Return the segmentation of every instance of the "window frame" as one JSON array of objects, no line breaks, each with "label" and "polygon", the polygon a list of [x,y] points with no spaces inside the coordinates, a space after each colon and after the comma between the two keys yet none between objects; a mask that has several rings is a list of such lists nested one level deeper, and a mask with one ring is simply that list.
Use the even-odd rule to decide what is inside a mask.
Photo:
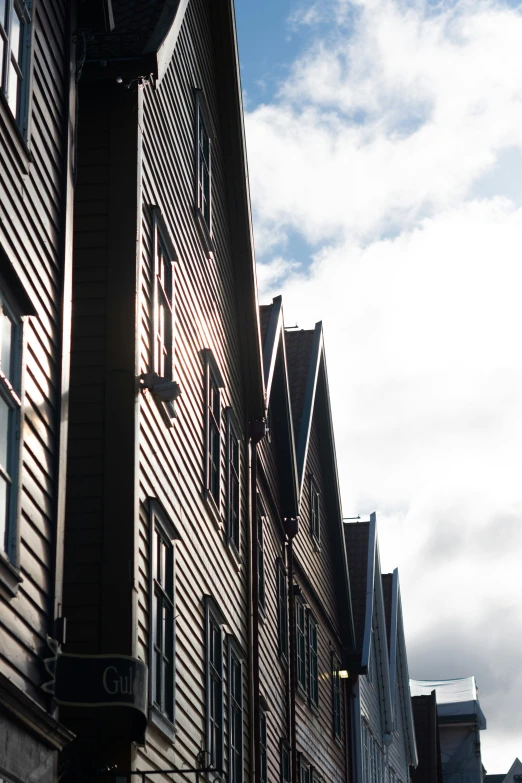
[{"label": "window frame", "polygon": [[[295,601],[295,615],[296,637],[296,678],[298,691],[306,696],[308,683],[307,676],[307,649],[306,618],[306,608],[302,596],[296,596]],[[301,628],[299,621],[301,615],[303,619],[303,623]],[[300,671],[300,660],[302,663],[301,669],[302,671],[302,677]]]},{"label": "window frame", "polygon": [[24,319],[23,312],[10,288],[0,275],[0,317],[4,312],[11,324],[9,367],[9,377],[2,369],[1,361],[2,343],[2,327],[3,317],[0,323],[0,399],[5,405],[9,419],[9,429],[6,439],[6,465],[0,468],[0,479],[6,484],[6,499],[3,523],[3,539],[0,545],[0,585],[7,590],[8,598],[15,596],[22,578],[20,571],[20,543],[19,526],[21,499],[21,485],[23,450],[23,414],[25,350]]},{"label": "window frame", "polygon": [[[195,213],[198,226],[201,232],[207,252],[213,251],[213,244],[212,240],[213,232],[212,165],[213,152],[212,148],[215,135],[202,89],[196,87],[195,116]],[[200,139],[200,134],[203,130],[208,143],[208,160],[202,159],[202,153]],[[202,164],[208,178],[207,194],[208,212],[205,210],[205,206],[202,202],[204,197],[205,183],[201,180]]]},{"label": "window frame", "polygon": [[[169,381],[175,380],[175,345],[176,323],[175,313],[176,297],[176,265],[178,258],[161,210],[158,206],[151,205],[152,221],[152,248],[151,271],[151,329],[149,362],[153,372],[160,378]],[[172,426],[172,419],[176,418],[177,414],[175,401],[165,402],[156,398],[162,414],[168,426]],[[169,260],[165,263],[168,273],[167,287],[162,282],[160,272],[160,251],[164,251],[162,256]],[[166,314],[164,334],[160,337],[161,332],[160,323],[160,309],[162,304]],[[163,367],[158,354],[158,339],[163,339],[160,345],[159,351],[166,354]]]},{"label": "window frame", "polygon": [[[169,738],[174,738],[176,723],[176,588],[175,543],[179,536],[175,526],[164,508],[157,498],[148,498],[149,512],[149,720]],[[170,709],[164,709],[162,703],[156,699],[157,670],[156,655],[158,651],[163,655],[163,645],[157,645],[156,595],[159,590],[162,599],[166,598],[170,605],[170,619],[171,628],[169,644],[169,650],[171,661],[171,680],[169,692],[164,699],[170,703]],[[157,535],[161,538],[166,547],[165,563],[170,569],[170,596],[158,579]]]},{"label": "window frame", "polygon": [[266,519],[266,514],[260,500],[258,498],[257,511],[257,556],[258,594],[258,601],[259,609],[264,617],[266,610],[266,588],[265,571],[264,548],[264,523]]},{"label": "window frame", "polygon": [[310,534],[316,549],[320,549],[321,541],[320,529],[321,527],[321,511],[320,492],[314,477],[311,473],[310,476]]},{"label": "window frame", "polygon": [[[243,783],[244,777],[244,709],[243,686],[243,656],[236,642],[229,635],[228,644],[228,659],[227,663],[228,673],[228,763],[229,783]],[[239,700],[235,697],[233,688],[234,684],[233,671],[234,660],[239,668]],[[233,737],[234,718],[239,716],[240,735],[239,746],[237,750],[234,744]],[[236,753],[239,767],[236,771],[237,775],[232,773],[233,767],[232,759]]]},{"label": "window frame", "polygon": [[[214,520],[219,527],[223,526],[220,515],[221,485],[222,439],[222,404],[221,400],[224,383],[212,353],[211,349],[205,349],[204,354],[205,414],[205,480],[204,495],[212,510]],[[212,488],[212,461],[217,455],[216,480],[216,487],[214,492]],[[211,437],[213,430],[216,434],[217,442],[217,454],[211,453],[212,446]],[[217,417],[213,404],[216,397],[217,401]],[[215,397],[211,397],[211,390],[213,386]]]},{"label": "window frame", "polygon": [[[226,407],[226,455],[227,477],[226,508],[227,530],[227,539],[239,557],[241,553],[241,439],[238,434],[239,429],[233,411],[231,407]],[[237,471],[234,465],[233,452],[234,443],[237,449]],[[237,525],[237,530],[234,524],[234,513]]]},{"label": "window frame", "polygon": [[[25,145],[29,139],[30,131],[30,110],[32,87],[32,59],[34,26],[33,22],[34,4],[31,0],[5,0],[5,11],[7,18],[7,25],[0,19],[0,39],[3,43],[5,49],[0,57],[0,92],[3,102],[8,109],[17,130],[20,134]],[[19,55],[13,63],[12,40],[12,19],[15,12],[20,20]],[[17,80],[16,97],[16,109],[13,110],[10,94],[11,69],[15,71]]]},{"label": "window frame", "polygon": [[[319,623],[310,609],[308,612],[308,632],[307,636],[308,646],[308,692],[310,705],[314,708],[319,709]],[[313,634],[315,630],[315,648],[312,642]]]},{"label": "window frame", "polygon": [[[280,783],[291,783],[291,777],[292,773],[291,764],[291,749],[287,739],[281,739],[280,746]],[[287,769],[287,773],[285,776],[285,765]],[[286,759],[286,765],[285,762],[285,757]]]},{"label": "window frame", "polygon": [[286,665],[288,662],[288,604],[287,581],[287,572],[282,559],[278,558],[276,562],[277,592],[277,621],[278,625],[277,629],[278,637],[278,652],[280,657]]},{"label": "window frame", "polygon": [[[224,630],[225,620],[216,603],[209,595],[205,597],[205,641],[206,675],[206,749],[209,761],[209,765],[222,772],[224,771],[224,757],[225,714],[224,693],[225,688],[224,677]],[[213,716],[211,713],[212,703],[211,683],[213,676],[218,685],[217,692],[218,698],[216,722],[219,734],[216,749],[216,756],[213,758],[212,731]],[[216,665],[211,660],[211,625],[216,631],[219,639],[220,651],[219,660]]]},{"label": "window frame", "polygon": [[268,783],[268,760],[267,745],[268,741],[267,722],[267,711],[262,704],[259,708],[259,737],[260,741],[259,743],[260,765],[260,783]]},{"label": "window frame", "polygon": [[305,757],[300,751],[299,753],[299,783],[312,783],[312,772],[313,770],[312,765]]},{"label": "window frame", "polygon": [[340,660],[336,653],[332,652],[332,727],[334,739],[338,741],[342,741],[342,701],[340,671]]}]

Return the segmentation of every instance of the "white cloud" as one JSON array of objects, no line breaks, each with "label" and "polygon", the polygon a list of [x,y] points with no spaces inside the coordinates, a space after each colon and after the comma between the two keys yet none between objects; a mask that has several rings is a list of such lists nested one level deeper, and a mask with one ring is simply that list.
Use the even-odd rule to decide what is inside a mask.
[{"label": "white cloud", "polygon": [[[435,4],[418,0],[333,0],[327,7],[339,24],[326,33],[323,28],[292,67],[274,102],[254,108],[247,116],[247,135],[263,302],[282,291],[287,321],[310,326],[323,319],[344,507],[347,516],[377,510],[384,568],[400,567],[412,675],[425,677],[477,675],[489,728],[482,736],[484,764],[492,772],[507,771],[517,753],[521,731],[519,654],[522,614],[519,561],[522,547],[522,306],[522,190],[516,168],[522,157],[522,83],[519,66],[522,26],[520,10],[500,1],[454,0]],[[294,234],[311,244],[312,265],[307,272],[286,259]]]}]

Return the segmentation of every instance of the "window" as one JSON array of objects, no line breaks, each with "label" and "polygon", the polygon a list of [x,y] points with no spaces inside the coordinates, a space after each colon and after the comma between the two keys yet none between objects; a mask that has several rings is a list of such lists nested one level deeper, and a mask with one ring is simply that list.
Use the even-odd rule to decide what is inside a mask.
[{"label": "window", "polygon": [[288,744],[285,740],[281,740],[281,783],[290,783],[291,779],[290,749]]},{"label": "window", "polygon": [[242,662],[229,639],[229,663],[228,668],[229,690],[229,783],[242,783],[243,777],[243,698],[242,675]]},{"label": "window", "polygon": [[304,604],[302,600],[298,598],[296,602],[296,658],[297,682],[299,687],[306,692],[306,614]]},{"label": "window", "polygon": [[268,779],[267,758],[267,721],[265,709],[260,708],[260,779],[261,783],[267,783]]},{"label": "window", "polygon": [[207,749],[211,765],[222,771],[223,767],[224,713],[223,707],[224,695],[223,672],[223,644],[222,619],[217,613],[211,599],[207,599],[206,614],[206,620],[207,638],[206,642],[207,654]]},{"label": "window", "polygon": [[362,783],[370,783],[370,736],[368,726],[363,721],[362,728]]},{"label": "window", "polygon": [[277,573],[278,627],[278,652],[286,661],[288,657],[288,613],[286,573],[282,560],[278,560],[276,565]]},{"label": "window", "polygon": [[320,542],[320,497],[319,492],[313,478],[311,476],[310,483],[310,532],[314,542],[318,545]]},{"label": "window", "polygon": [[175,718],[175,596],[174,551],[173,541],[177,538],[177,533],[169,517],[157,500],[150,498],[149,503],[149,518],[150,530],[149,534],[150,554],[150,618],[149,644],[150,656],[150,719],[167,734],[172,734]]},{"label": "window", "polygon": [[221,409],[220,390],[224,385],[211,352],[207,350],[205,354],[206,416],[206,483],[207,497],[211,498],[218,510],[220,503],[221,440]]},{"label": "window", "polygon": [[9,560],[16,561],[17,555],[17,513],[19,458],[21,402],[22,328],[20,316],[5,293],[0,288],[0,551],[6,555]]},{"label": "window", "polygon": [[28,82],[31,29],[31,3],[26,0],[0,0],[0,47],[1,81],[2,91],[14,116],[24,135],[27,135],[28,105]]},{"label": "window", "polygon": [[312,783],[311,777],[311,768],[310,764],[306,761],[302,755],[300,755],[299,760],[299,775],[300,783]]},{"label": "window", "polygon": [[229,407],[227,410],[227,531],[229,540],[234,546],[237,552],[240,553],[240,443],[237,433],[237,429],[233,420],[233,415],[232,411]]},{"label": "window", "polygon": [[211,175],[211,140],[208,129],[209,125],[202,102],[201,92],[198,92],[197,105],[197,197],[196,205],[198,217],[200,217],[209,237],[211,237],[212,231]]},{"label": "window", "polygon": [[264,562],[263,537],[263,521],[264,517],[263,512],[258,504],[257,533],[258,557],[258,600],[260,607],[264,612],[265,608],[265,585]]},{"label": "window", "polygon": [[[159,208],[153,206],[152,210],[153,226],[153,260],[152,297],[152,323],[151,358],[152,372],[161,379],[167,381],[172,381],[174,376],[174,272],[175,252]],[[176,417],[174,401],[161,401],[161,410],[166,416],[168,425],[171,426],[171,419]]]},{"label": "window", "polygon": [[332,653],[332,698],[333,720],[333,732],[336,739],[341,739],[341,687],[339,671],[340,669],[340,663],[338,658]]},{"label": "window", "polygon": [[154,265],[153,302],[154,333],[153,352],[153,369],[160,377],[171,380],[173,376],[173,311],[174,298],[173,271],[174,253],[158,208],[153,208],[153,227],[154,235],[153,239]]},{"label": "window", "polygon": [[318,626],[314,617],[310,613],[309,618],[308,632],[309,650],[309,696],[311,704],[318,707],[319,703],[318,680]]}]

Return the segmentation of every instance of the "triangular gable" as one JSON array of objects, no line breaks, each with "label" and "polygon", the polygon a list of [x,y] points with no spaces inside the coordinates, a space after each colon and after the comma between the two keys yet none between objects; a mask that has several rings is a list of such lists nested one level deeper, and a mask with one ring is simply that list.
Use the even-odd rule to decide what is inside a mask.
[{"label": "triangular gable", "polygon": [[341,499],[325,356],[322,323],[318,322],[313,330],[288,331],[284,332],[296,449],[299,501],[301,503],[313,417],[317,414],[321,433],[320,444],[327,514],[333,525],[332,531],[337,544],[332,553],[337,582],[344,647],[350,661],[355,649],[355,640],[348,568],[343,530]]},{"label": "triangular gable", "polygon": [[[387,611],[387,622],[389,653],[390,686],[392,701],[392,708],[395,724],[398,711],[402,708],[405,719],[406,738],[409,756],[409,764],[415,768],[418,763],[418,758],[415,735],[413,711],[410,693],[408,668],[403,620],[398,568],[392,574],[383,576],[383,590],[385,594],[385,603]],[[408,694],[408,698],[404,698],[402,705],[396,704],[397,688],[397,676],[401,679],[402,687],[398,691],[403,694]]]},{"label": "triangular gable", "polygon": [[270,305],[260,307],[260,321],[263,346],[263,368],[267,406],[270,406],[272,424],[277,423],[277,448],[280,476],[280,488],[283,517],[297,518],[299,509],[299,490],[289,382],[287,366],[282,297],[278,295]]},{"label": "triangular gable", "polygon": [[512,766],[504,779],[503,783],[517,783],[517,780],[521,780],[520,776],[522,775],[522,763],[517,757]]},{"label": "triangular gable", "polygon": [[383,698],[381,705],[384,732],[391,735],[393,731],[393,716],[390,684],[389,663],[383,588],[381,578],[380,557],[377,537],[376,514],[372,513],[369,522],[361,522],[345,524],[344,530],[346,542],[346,548],[350,572],[359,577],[359,582],[353,591],[353,597],[359,605],[353,608],[355,616],[359,618],[359,637],[357,641],[358,660],[355,664],[361,674],[367,674],[370,662],[372,639],[372,627],[376,621],[380,643],[379,654],[382,676]]}]

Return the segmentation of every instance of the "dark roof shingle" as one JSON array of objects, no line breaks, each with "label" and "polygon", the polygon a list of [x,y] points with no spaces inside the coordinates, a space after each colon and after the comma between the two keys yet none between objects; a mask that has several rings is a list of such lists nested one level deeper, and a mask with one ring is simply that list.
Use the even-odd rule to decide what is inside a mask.
[{"label": "dark roof shingle", "polygon": [[366,597],[368,562],[369,522],[344,523],[344,531],[350,579],[350,584],[356,643],[356,651],[359,655],[362,651],[366,610]]}]

